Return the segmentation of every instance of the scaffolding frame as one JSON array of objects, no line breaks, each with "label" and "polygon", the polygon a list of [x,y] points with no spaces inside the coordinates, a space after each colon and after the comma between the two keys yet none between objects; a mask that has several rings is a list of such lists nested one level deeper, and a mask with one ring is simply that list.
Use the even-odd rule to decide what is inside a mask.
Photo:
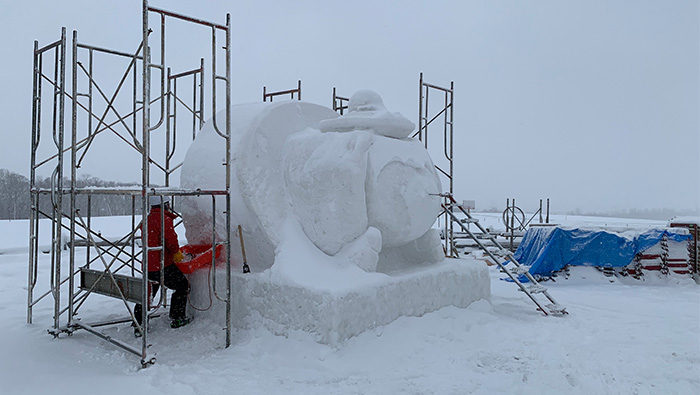
[{"label": "scaffolding frame", "polygon": [[301,101],[301,80],[298,80],[297,88],[293,89],[273,92],[267,92],[266,86],[263,86],[263,102],[267,102],[267,98],[271,102],[273,102],[273,98],[277,96],[290,95],[290,99],[294,101],[294,96],[296,92],[298,102]]},{"label": "scaffolding frame", "polygon": [[[447,179],[449,187],[447,194],[454,197],[454,151],[453,147],[454,81],[450,81],[450,87],[446,88],[425,82],[421,71],[419,78],[419,111],[417,131],[411,137],[417,137],[424,145],[427,151],[429,147],[428,136],[437,132],[429,132],[429,128],[435,121],[442,120],[442,133],[440,137],[442,141],[444,158],[447,162],[447,166],[434,165],[438,172]],[[453,222],[446,212],[438,216],[443,218],[444,251],[447,257],[457,257],[458,253],[454,241],[454,233]],[[443,100],[436,113],[432,113],[429,100],[431,90],[441,96]],[[444,199],[443,204],[446,210],[454,210],[453,203],[450,199]]]},{"label": "scaffolding frame", "polygon": [[341,115],[343,115],[345,110],[349,109],[348,108],[349,98],[340,96],[336,94],[336,87],[333,87],[333,101],[332,106],[333,110],[337,112]]},{"label": "scaffolding frame", "polygon": [[[83,329],[139,357],[142,368],[155,363],[154,353],[148,347],[148,322],[167,302],[163,278],[164,257],[161,253],[160,301],[152,307],[151,288],[155,283],[147,279],[148,251],[164,249],[164,235],[159,247],[149,247],[138,235],[148,235],[148,221],[143,220],[150,209],[149,199],[154,196],[173,200],[187,196],[211,196],[212,212],[216,212],[217,197],[225,200],[225,212],[230,214],[231,136],[231,21],[228,13],[225,24],[217,24],[154,7],[142,0],[142,41],[132,54],[78,42],[78,32],[73,30],[72,51],[72,94],[66,93],[66,27],[62,28],[60,39],[43,47],[34,41],[30,186],[31,205],[30,209],[27,322],[32,324],[35,306],[45,299],[53,299],[53,326],[47,331],[55,337]],[[192,139],[203,125],[205,96],[204,82],[207,70],[212,78],[209,99],[214,130],[225,144],[225,189],[170,188],[170,177],[182,164],[172,163],[177,146],[177,107],[183,107],[192,114]],[[141,184],[132,188],[77,188],[77,173],[95,140],[105,131],[109,131],[141,156]],[[199,58],[199,68],[173,74],[166,63],[166,23],[167,19],[175,19],[211,29],[211,57],[206,71],[204,58]],[[115,241],[91,229],[92,213],[92,196],[115,195],[131,200],[131,229]],[[89,296],[94,294],[107,295],[122,301],[128,313],[127,317],[85,323],[78,313]],[[217,235],[215,214],[212,219],[212,272],[215,273],[215,248],[220,244],[226,246],[226,297],[218,299],[226,303],[225,346],[231,345],[231,229],[230,216],[226,215],[225,235]],[[128,60],[128,65],[110,97],[96,78],[94,59],[97,54]],[[142,335],[139,347],[101,332],[97,327],[131,322]],[[51,230],[50,265],[48,270],[39,264],[39,218],[50,220]],[[149,19],[152,15],[160,18],[160,62],[152,63],[149,37],[152,32]],[[41,144],[42,118],[51,118],[52,155],[41,156],[46,149]],[[165,129],[165,144],[162,164],[156,159],[150,143],[151,135]],[[217,121],[217,82],[225,82],[225,126],[221,127]],[[177,95],[177,81],[193,77],[193,96],[191,106]],[[225,35],[225,75],[217,74],[217,40]],[[117,97],[132,76],[130,109],[121,111]],[[71,101],[71,144],[65,148],[65,98]],[[37,181],[37,170],[52,167],[51,186],[42,188]],[[165,181],[165,188],[152,183],[151,167],[161,172]],[[50,114],[42,105],[45,99],[42,90],[46,83],[53,89],[49,102]],[[87,115],[86,136],[79,139],[79,113]],[[143,306],[140,326],[128,302],[138,302]],[[80,268],[76,258],[76,246],[86,246],[85,263]],[[160,88],[152,95],[152,72],[160,72]],[[42,293],[39,288],[40,275],[48,273],[49,289]],[[152,124],[151,105],[158,103],[160,108],[158,121]],[[68,274],[63,273],[63,247],[68,247]],[[96,97],[104,100],[104,111],[100,114],[95,112]],[[86,200],[87,214],[83,215],[78,207],[78,198]],[[45,73],[45,57],[52,57],[53,69]],[[69,174],[65,175],[64,156],[70,152]],[[50,197],[50,210],[43,210],[40,203]],[[87,79],[87,92],[79,90],[79,81]],[[87,51],[87,67],[80,59],[81,51]],[[211,277],[216,291],[216,274]],[[107,122],[109,113],[117,119]],[[90,266],[100,263],[100,271]],[[157,308],[149,315],[149,307]],[[139,198],[140,214],[136,207]],[[64,197],[70,199],[67,207]],[[164,219],[161,212],[161,230]]]}]

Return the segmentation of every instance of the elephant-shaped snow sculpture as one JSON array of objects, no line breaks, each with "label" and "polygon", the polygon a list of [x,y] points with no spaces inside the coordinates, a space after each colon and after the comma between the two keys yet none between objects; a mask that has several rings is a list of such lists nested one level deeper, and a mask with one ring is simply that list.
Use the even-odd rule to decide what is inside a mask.
[{"label": "elephant-shaped snow sculpture", "polygon": [[[356,265],[366,271],[390,271],[420,263],[435,263],[444,258],[438,232],[431,228],[440,211],[440,181],[428,153],[419,141],[409,138],[414,125],[400,114],[387,111],[379,95],[371,91],[359,91],[350,98],[347,115],[341,116],[325,107],[298,101],[241,105],[232,107],[232,170],[231,174],[232,224],[243,226],[248,262],[253,271],[262,271],[272,266],[278,249],[286,237],[284,224],[293,221],[315,247],[344,264]],[[210,120],[200,132],[187,153],[181,175],[181,187],[222,188],[221,182],[225,179],[223,140],[216,134]],[[212,243],[211,198],[189,197],[181,204],[188,242],[196,244]],[[216,235],[224,235],[223,201],[217,203]],[[232,259],[239,262],[237,249],[233,248]]]}]

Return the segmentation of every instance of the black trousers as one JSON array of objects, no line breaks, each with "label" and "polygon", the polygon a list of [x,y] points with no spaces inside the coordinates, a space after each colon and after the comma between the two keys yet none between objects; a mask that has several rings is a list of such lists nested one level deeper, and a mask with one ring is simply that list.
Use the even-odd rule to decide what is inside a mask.
[{"label": "black trousers", "polygon": [[[174,263],[164,268],[164,286],[175,291],[172,295],[169,315],[171,319],[180,319],[186,317],[186,307],[189,290],[189,282],[183,273],[179,270]],[[148,272],[148,279],[157,282],[152,288],[152,296],[155,296],[160,286],[160,271]],[[134,314],[140,325],[142,322],[142,308],[141,304],[136,304],[134,310]]]}]

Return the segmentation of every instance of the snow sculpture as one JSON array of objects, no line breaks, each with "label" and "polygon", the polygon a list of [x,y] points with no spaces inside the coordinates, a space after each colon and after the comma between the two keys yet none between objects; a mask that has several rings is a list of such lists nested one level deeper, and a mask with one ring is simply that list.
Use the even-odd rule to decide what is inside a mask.
[{"label": "snow sculpture", "polygon": [[[420,263],[433,263],[444,259],[437,231],[430,229],[440,211],[440,182],[430,157],[419,141],[408,138],[415,125],[400,114],[389,112],[384,106],[381,97],[372,91],[360,91],[351,97],[347,114],[341,117],[329,108],[303,102],[260,103],[236,106],[232,109],[232,224],[242,224],[251,270],[261,271],[273,266],[281,266],[301,243],[297,242],[300,232],[322,253],[313,256],[333,266],[385,272]],[[208,121],[188,151],[182,170],[181,183],[183,187],[218,187],[224,171],[221,139]],[[189,198],[181,205],[188,243],[211,243],[211,201],[204,198]],[[223,234],[223,201],[217,203],[217,235]],[[234,247],[231,258],[236,261],[238,252]]]}]

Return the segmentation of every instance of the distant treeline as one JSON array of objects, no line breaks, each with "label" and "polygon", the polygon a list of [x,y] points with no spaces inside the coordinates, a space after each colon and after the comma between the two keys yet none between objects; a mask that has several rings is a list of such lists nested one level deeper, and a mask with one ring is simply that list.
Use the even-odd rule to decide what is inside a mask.
[{"label": "distant treeline", "polygon": [[[28,178],[4,169],[0,169],[0,219],[25,219],[29,218],[31,200],[29,182]],[[132,200],[131,196],[94,194],[90,199],[91,211],[91,216],[105,216],[128,215],[132,213]],[[120,183],[102,180],[96,177],[88,176],[82,176],[76,182],[76,187],[81,188],[91,187],[104,188],[134,187],[134,184]],[[42,194],[40,198],[40,211],[50,215],[52,209],[51,196]],[[82,216],[87,215],[88,199],[86,195],[78,195],[76,201],[76,205]],[[47,189],[51,187],[51,181],[49,177],[37,177],[36,187]],[[64,195],[62,204],[64,212],[68,212],[70,205],[70,195]],[[140,199],[137,199],[135,206],[136,213],[140,215]],[[69,181],[64,179],[63,188],[70,187]]]}]

